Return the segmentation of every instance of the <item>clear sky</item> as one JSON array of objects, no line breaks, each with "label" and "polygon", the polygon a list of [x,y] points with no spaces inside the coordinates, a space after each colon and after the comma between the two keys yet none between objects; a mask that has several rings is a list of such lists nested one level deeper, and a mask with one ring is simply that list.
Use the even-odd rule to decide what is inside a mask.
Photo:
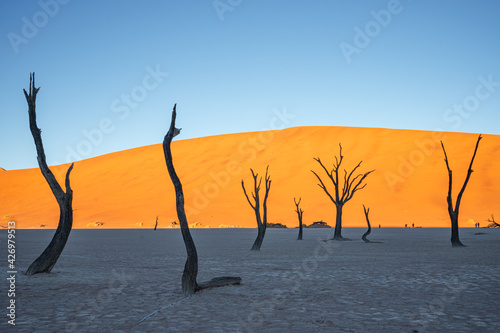
[{"label": "clear sky", "polygon": [[161,142],[168,128],[173,104],[177,103],[178,116],[177,123],[183,130],[178,140],[213,135],[312,125],[374,127],[500,134],[500,2],[496,0],[442,1],[431,0],[307,1],[278,0],[118,1],[45,0],[37,1],[4,0],[0,4],[0,124],[0,166],[8,170],[37,167],[35,146],[28,126],[27,106],[22,90],[29,87],[29,72],[36,72],[36,85],[41,87],[37,100],[37,114],[49,166],[127,149]]}]

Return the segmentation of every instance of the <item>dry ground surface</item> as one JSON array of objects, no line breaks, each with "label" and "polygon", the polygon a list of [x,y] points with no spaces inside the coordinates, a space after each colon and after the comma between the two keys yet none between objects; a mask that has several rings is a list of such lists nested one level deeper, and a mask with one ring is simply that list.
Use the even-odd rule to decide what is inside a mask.
[{"label": "dry ground surface", "polygon": [[[344,236],[354,239],[346,242],[320,241],[332,236],[332,229],[305,229],[303,241],[296,241],[297,229],[268,230],[260,253],[249,251],[256,234],[256,229],[197,229],[192,231],[199,253],[199,282],[219,276],[240,276],[243,280],[241,285],[204,290],[186,299],[182,294],[180,280],[185,259],[185,251],[179,230],[73,230],[66,248],[52,273],[28,277],[22,274],[47,245],[54,230],[17,230],[16,325],[10,328],[4,313],[0,331],[39,332],[343,332],[500,332],[500,295],[499,280],[500,230],[486,229],[461,229],[461,239],[468,247],[452,248],[449,241],[450,229],[374,229],[368,238],[382,243],[363,243],[360,239],[365,229],[344,229]],[[4,278],[1,288],[1,307],[7,312],[7,282]],[[6,230],[1,230],[2,253],[7,257]]]}]

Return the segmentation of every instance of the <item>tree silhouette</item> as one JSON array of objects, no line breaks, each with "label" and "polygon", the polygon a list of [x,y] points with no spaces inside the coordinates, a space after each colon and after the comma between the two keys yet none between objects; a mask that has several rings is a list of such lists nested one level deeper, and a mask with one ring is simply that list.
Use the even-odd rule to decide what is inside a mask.
[{"label": "tree silhouette", "polygon": [[41,130],[37,127],[36,118],[36,97],[40,88],[35,88],[35,73],[31,73],[30,78],[29,94],[23,89],[28,104],[29,122],[30,128],[36,147],[38,164],[41,171],[55,197],[60,209],[60,216],[58,226],[54,235],[51,241],[47,247],[37,259],[31,264],[26,272],[26,275],[33,275],[39,273],[50,273],[64,249],[70,233],[72,229],[73,217],[72,200],[73,196],[73,192],[70,185],[70,174],[75,164],[71,164],[66,173],[65,182],[66,193],[62,188],[49,168],[47,164],[41,136]]},{"label": "tree silhouette", "polygon": [[492,219],[487,219],[487,223],[488,221],[489,223],[487,226],[487,228],[499,228],[500,226],[500,224],[495,221],[494,216],[492,213],[491,218]]},{"label": "tree silhouette", "polygon": [[479,135],[471,161],[468,169],[466,178],[462,187],[458,195],[456,200],[455,207],[453,206],[452,193],[452,171],[450,168],[445,148],[443,143],[441,140],[441,145],[444,153],[446,166],[448,171],[449,181],[447,200],[448,207],[448,211],[451,221],[451,242],[453,247],[457,247],[464,246],[461,242],[459,238],[459,230],[458,221],[459,209],[462,197],[470,178],[473,171],[472,167],[482,135]]},{"label": "tree silhouette", "polygon": [[256,239],[251,249],[253,251],[259,251],[261,247],[265,234],[267,226],[267,201],[270,188],[271,184],[270,175],[269,177],[268,172],[269,164],[266,168],[265,181],[265,194],[262,206],[263,208],[263,214],[261,218],[260,211],[260,198],[259,193],[262,181],[262,177],[257,181],[258,174],[254,173],[253,169],[250,168],[254,182],[254,192],[251,193],[254,201],[253,205],[247,194],[243,179],[241,182],[242,187],[246,198],[255,213],[258,229],[258,234]]},{"label": "tree silhouette", "polygon": [[368,227],[368,229],[362,236],[362,240],[367,243],[371,241],[366,238],[371,232],[371,227],[369,219],[369,208],[367,209],[364,204],[363,206],[364,212]]},{"label": "tree silhouette", "polygon": [[362,161],[359,162],[349,174],[344,168],[343,184],[342,187],[339,181],[339,170],[343,161],[342,148],[341,144],[339,144],[340,149],[339,158],[335,155],[335,163],[334,163],[331,171],[328,171],[319,158],[314,158],[320,165],[328,177],[332,182],[334,186],[334,196],[331,195],[321,178],[315,171],[311,170],[314,175],[316,176],[319,182],[318,186],[323,189],[326,194],[335,205],[336,209],[336,222],[333,240],[347,240],[341,235],[342,221],[342,210],[344,205],[350,200],[356,192],[364,188],[367,184],[362,184],[368,175],[375,170],[372,170],[363,174],[359,174],[353,177],[354,173],[361,165]]},{"label": "tree silhouette", "polygon": [[176,196],[176,209],[187,254],[187,258],[182,277],[182,289],[184,294],[191,295],[197,291],[205,288],[214,287],[231,284],[238,284],[242,281],[240,277],[218,277],[206,282],[197,283],[198,261],[197,251],[189,229],[184,207],[184,198],[182,186],[174,168],[171,151],[171,142],[174,136],[178,135],[181,129],[175,128],[176,110],[176,105],[174,105],[170,127],[163,141],[163,147],[167,168],[175,190]]},{"label": "tree silhouette", "polygon": [[297,240],[302,240],[303,234],[303,225],[302,221],[303,215],[303,210],[300,208],[299,207],[301,200],[301,198],[300,197],[298,203],[294,197],[294,201],[296,208],[296,212],[298,216],[299,224],[299,232]]}]

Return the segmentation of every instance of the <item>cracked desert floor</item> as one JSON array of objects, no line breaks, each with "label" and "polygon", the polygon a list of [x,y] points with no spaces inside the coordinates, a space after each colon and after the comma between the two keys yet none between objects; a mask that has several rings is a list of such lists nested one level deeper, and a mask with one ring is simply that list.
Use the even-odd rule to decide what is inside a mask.
[{"label": "cracked desert floor", "polygon": [[[141,230],[135,229],[73,230],[65,250],[51,273],[28,277],[21,273],[40,253],[52,238],[53,230],[17,230],[16,326],[14,331],[25,332],[359,332],[500,332],[500,320],[496,310],[500,307],[498,254],[500,250],[500,229],[461,229],[461,239],[468,247],[451,248],[449,228],[374,228],[368,238],[375,243],[365,243],[360,240],[365,228],[344,228],[343,235],[353,240],[344,242],[321,241],[332,236],[333,229],[304,229],[304,240],[296,241],[297,229],[269,229],[260,252],[249,251],[256,234],[256,229],[192,229],[199,256],[199,282],[218,276],[241,276],[242,284],[204,290],[186,299],[182,294],[180,281],[186,255],[179,229]],[[1,232],[2,245],[8,234],[5,230]],[[6,281],[0,293],[5,294]],[[2,332],[7,325],[5,315]],[[2,307],[5,313],[6,304],[3,300]]]}]

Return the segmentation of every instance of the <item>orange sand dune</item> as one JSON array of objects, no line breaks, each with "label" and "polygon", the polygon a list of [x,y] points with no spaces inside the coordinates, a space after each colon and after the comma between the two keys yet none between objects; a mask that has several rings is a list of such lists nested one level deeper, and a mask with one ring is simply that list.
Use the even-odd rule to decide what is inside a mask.
[{"label": "orange sand dune", "polygon": [[[256,227],[254,215],[242,192],[241,183],[242,178],[249,190],[252,183],[249,167],[263,175],[268,164],[272,182],[268,203],[269,221],[293,227],[298,225],[293,198],[301,196],[305,223],[323,220],[333,226],[336,209],[319,187],[311,169],[325,175],[313,157],[318,157],[330,167],[339,151],[338,144],[342,142],[345,166],[349,170],[363,159],[360,171],[377,170],[367,178],[369,184],[344,206],[344,227],[366,227],[362,205],[369,207],[372,225],[386,227],[402,227],[406,224],[427,227],[448,227],[449,223],[446,207],[448,177],[439,140],[443,138],[454,175],[454,197],[462,186],[477,137],[473,134],[364,128],[328,127],[297,127],[283,130],[234,134],[175,141],[172,147],[175,167],[183,184],[189,223],[201,227],[222,227],[227,226]],[[161,144],[157,144],[110,154],[76,162],[71,177],[71,184],[74,191],[74,227],[127,228],[152,228],[158,215],[160,227],[166,227],[177,220],[175,209],[175,195],[166,168]],[[8,220],[16,220],[18,228],[56,228],[59,213],[57,204],[39,169],[0,171],[0,225],[6,226]],[[497,156],[500,150],[500,136],[485,135],[479,147],[472,176],[462,201],[460,212],[460,226],[473,227],[475,222],[483,223],[492,214],[500,215],[500,160]],[[63,180],[68,164],[51,167],[59,181]]]}]

